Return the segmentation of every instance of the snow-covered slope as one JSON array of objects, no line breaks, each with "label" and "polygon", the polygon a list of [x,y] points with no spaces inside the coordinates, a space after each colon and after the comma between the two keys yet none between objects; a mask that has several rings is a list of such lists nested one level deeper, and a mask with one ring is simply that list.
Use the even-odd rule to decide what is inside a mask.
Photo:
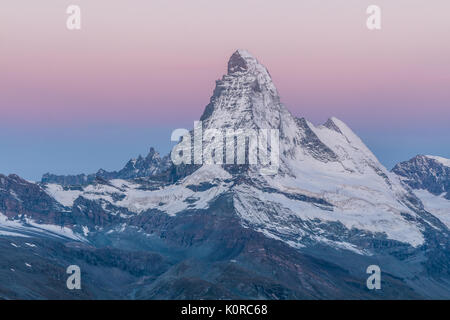
[{"label": "snow-covered slope", "polygon": [[37,223],[33,219],[27,218],[22,219],[24,220],[12,220],[10,219],[0,212],[0,236],[28,237],[40,236],[56,238],[76,240],[80,241],[84,241],[84,239],[81,235],[74,233],[72,229],[65,227],[57,226],[53,224],[47,224]]},{"label": "snow-covered slope", "polygon": [[[109,183],[98,183],[89,185],[77,190],[71,190],[63,187],[57,184],[45,184],[44,188],[49,195],[65,206],[72,207],[76,199],[80,197],[101,203],[104,209],[107,210],[107,204],[125,208],[132,213],[138,214],[148,210],[156,209],[172,215],[187,209],[203,209],[208,207],[207,204],[218,195],[230,188],[230,182],[226,182],[231,176],[219,166],[204,166],[198,170],[192,175],[185,178],[178,183],[150,190],[145,189],[142,185],[136,182],[120,179],[114,179],[107,182]],[[200,187],[202,183],[208,183],[211,187],[204,190]],[[109,213],[115,214],[114,210]]]},{"label": "snow-covered slope", "polygon": [[450,159],[445,158],[438,156],[426,155],[427,158],[432,159],[438,162],[444,166],[446,167],[450,167]]},{"label": "snow-covered slope", "polygon": [[420,199],[424,206],[425,210],[431,213],[441,220],[450,229],[450,200],[446,199],[444,195],[438,196],[432,194],[428,191],[423,189],[414,190],[415,195]]}]

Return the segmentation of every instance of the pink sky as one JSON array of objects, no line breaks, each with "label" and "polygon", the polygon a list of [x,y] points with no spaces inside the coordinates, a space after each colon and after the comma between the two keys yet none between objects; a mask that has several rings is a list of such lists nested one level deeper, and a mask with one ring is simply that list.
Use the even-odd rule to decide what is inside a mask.
[{"label": "pink sky", "polygon": [[[321,121],[332,115],[353,120],[381,119],[389,114],[393,121],[442,121],[443,117],[449,119],[450,41],[449,1],[386,0],[272,1],[227,0],[151,1],[79,0],[54,2],[50,0],[30,1],[15,0],[3,5],[0,13],[1,93],[0,104],[3,121],[33,123],[60,120],[76,123],[90,119],[95,122],[97,118],[112,121],[163,123],[170,124],[177,121],[176,117],[197,119],[208,102],[216,79],[224,74],[228,57],[237,48],[246,48],[268,67],[280,92],[283,101],[294,114]],[[70,4],[78,4],[82,11],[82,31],[68,31],[65,27],[65,9]],[[365,27],[366,9],[369,4],[378,4],[382,9],[382,31],[370,31]]]}]

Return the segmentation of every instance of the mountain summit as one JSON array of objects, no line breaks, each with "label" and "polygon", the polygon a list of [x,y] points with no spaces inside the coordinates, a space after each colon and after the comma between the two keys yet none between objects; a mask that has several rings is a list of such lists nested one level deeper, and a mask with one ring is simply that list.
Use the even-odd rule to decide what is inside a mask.
[{"label": "mountain summit", "polygon": [[408,161],[402,162],[396,165],[392,170],[395,173],[400,176],[402,180],[412,188],[420,190],[420,189],[429,191],[432,194],[437,196],[444,195],[446,199],[450,200],[450,160],[441,157],[433,156],[418,155]]},{"label": "mountain summit", "polygon": [[217,128],[278,128],[280,125],[280,112],[287,113],[283,106],[279,103],[279,95],[266,68],[262,65],[252,56],[247,51],[241,50],[237,50],[230,58],[228,64],[228,74],[224,75],[221,80],[217,80],[215,89],[209,103],[200,119],[205,122],[206,127]]},{"label": "mountain summit", "polygon": [[[263,77],[266,81],[264,82],[270,83],[272,82],[270,74],[264,66],[258,62],[259,61],[246,50],[239,49],[233,53],[228,62],[228,75],[239,74],[237,75],[248,74],[252,74],[258,76],[261,80]],[[274,85],[272,89],[275,89]]]},{"label": "mountain summit", "polygon": [[235,72],[247,72],[251,69],[254,69],[256,65],[259,65],[258,61],[247,51],[245,50],[239,49],[233,53],[228,62],[228,74],[231,74]]}]

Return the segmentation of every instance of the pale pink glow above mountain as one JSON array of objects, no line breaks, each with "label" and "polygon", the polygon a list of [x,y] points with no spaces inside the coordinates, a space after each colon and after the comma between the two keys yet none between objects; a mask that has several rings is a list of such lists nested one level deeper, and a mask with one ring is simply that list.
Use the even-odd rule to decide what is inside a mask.
[{"label": "pale pink glow above mountain", "polygon": [[81,122],[87,118],[114,121],[161,123],[172,124],[174,116],[195,119],[207,104],[213,84],[225,71],[224,62],[236,48],[246,48],[269,67],[283,101],[295,113],[321,122],[331,115],[367,123],[388,113],[393,124],[400,120],[414,123],[425,120],[440,123],[450,116],[448,85],[450,81],[450,43],[446,41],[450,27],[448,16],[450,5],[449,1],[434,1],[432,7],[423,1],[376,1],[383,8],[383,30],[371,33],[365,26],[367,1],[301,1],[286,1],[281,4],[274,1],[166,1],[81,1],[82,17],[82,31],[72,32],[65,29],[65,9],[71,1],[54,2],[46,0],[39,3],[19,0],[2,5],[0,34],[2,57],[0,61],[2,72],[0,83],[2,120],[10,123],[63,120],[74,123]]}]

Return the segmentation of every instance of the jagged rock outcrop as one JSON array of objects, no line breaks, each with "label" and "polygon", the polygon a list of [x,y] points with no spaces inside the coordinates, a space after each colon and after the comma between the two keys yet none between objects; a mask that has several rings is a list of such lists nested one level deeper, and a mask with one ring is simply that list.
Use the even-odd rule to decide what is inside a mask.
[{"label": "jagged rock outcrop", "polygon": [[155,176],[167,171],[171,164],[169,156],[165,156],[161,158],[158,152],[154,148],[150,148],[148,155],[144,158],[140,154],[138,158],[129,160],[123,169],[111,172],[101,169],[96,174],[60,175],[56,175],[48,173],[43,175],[41,182],[44,183],[54,183],[65,186],[71,186],[78,185],[82,186],[90,184],[98,177],[105,179],[128,179],[148,177]]},{"label": "jagged rock outcrop", "polygon": [[401,177],[403,182],[404,182],[414,189],[424,189],[437,196],[438,196],[444,193],[446,199],[450,200],[450,160],[442,157],[419,155],[409,160],[399,163],[391,170]]}]

